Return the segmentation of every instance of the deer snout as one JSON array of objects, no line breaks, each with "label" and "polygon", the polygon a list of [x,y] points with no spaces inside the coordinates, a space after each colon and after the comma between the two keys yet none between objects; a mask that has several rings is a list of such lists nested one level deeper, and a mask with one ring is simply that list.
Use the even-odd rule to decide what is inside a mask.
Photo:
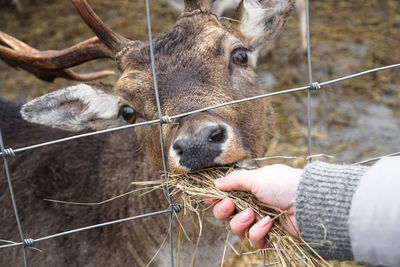
[{"label": "deer snout", "polygon": [[170,157],[174,157],[175,164],[185,171],[191,171],[217,165],[218,163],[218,159],[223,153],[229,138],[228,137],[228,131],[227,126],[216,124],[214,125],[208,125],[201,128],[195,135],[187,137],[180,137],[175,140],[170,150]]}]

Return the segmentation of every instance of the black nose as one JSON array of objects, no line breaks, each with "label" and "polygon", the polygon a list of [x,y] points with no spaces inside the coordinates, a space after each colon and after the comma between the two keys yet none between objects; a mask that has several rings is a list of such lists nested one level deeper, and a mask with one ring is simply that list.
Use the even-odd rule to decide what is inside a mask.
[{"label": "black nose", "polygon": [[192,171],[209,167],[216,165],[215,160],[223,151],[222,145],[227,139],[227,130],[225,126],[221,125],[214,125],[210,126],[207,126],[202,129],[194,136],[177,140],[173,145],[173,148],[178,156],[180,156],[179,163]]}]

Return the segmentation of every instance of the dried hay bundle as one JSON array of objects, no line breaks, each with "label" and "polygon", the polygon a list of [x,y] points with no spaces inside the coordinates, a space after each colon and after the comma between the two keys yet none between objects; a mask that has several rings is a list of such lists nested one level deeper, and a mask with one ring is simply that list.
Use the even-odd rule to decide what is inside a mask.
[{"label": "dried hay bundle", "polygon": [[169,175],[169,180],[168,184],[171,190],[171,195],[182,199],[185,208],[198,214],[201,219],[199,212],[207,208],[202,200],[205,198],[211,198],[219,200],[229,198],[235,203],[238,212],[250,208],[256,213],[256,221],[257,221],[268,215],[272,218],[273,225],[269,233],[266,237],[267,243],[271,249],[263,250],[262,252],[272,251],[274,259],[280,266],[300,266],[306,264],[309,266],[329,266],[328,263],[315,253],[316,256],[312,255],[307,249],[313,250],[303,241],[293,239],[284,228],[283,224],[287,216],[286,211],[278,209],[274,207],[267,206],[259,201],[250,192],[241,192],[237,191],[227,192],[221,191],[215,187],[214,180],[225,176],[235,169],[232,167],[219,167],[190,173]]}]

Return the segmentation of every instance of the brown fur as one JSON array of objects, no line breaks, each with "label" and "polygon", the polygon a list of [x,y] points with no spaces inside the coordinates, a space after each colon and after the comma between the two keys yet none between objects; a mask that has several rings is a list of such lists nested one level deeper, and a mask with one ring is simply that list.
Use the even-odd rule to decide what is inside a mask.
[{"label": "brown fur", "polygon": [[[226,30],[227,25],[222,25],[214,15],[206,14],[200,14],[196,16],[185,17],[179,21],[173,30],[163,34],[155,39],[156,62],[157,78],[161,103],[163,114],[173,115],[263,93],[256,85],[256,76],[251,68],[240,68],[230,63],[230,53],[236,44],[237,37]],[[261,156],[265,154],[269,141],[272,136],[273,112],[267,99],[244,103],[203,113],[203,118],[208,117],[208,122],[218,122],[222,119],[238,132],[236,143],[226,154],[228,158],[234,158],[233,162],[246,158]],[[154,97],[154,93],[148,46],[137,42],[133,47],[122,55],[121,64],[125,70],[123,75],[114,88],[116,93],[127,99],[134,109],[141,112],[142,117],[146,120],[152,120],[158,118]],[[144,127],[137,130],[139,138],[154,165],[161,169],[160,154],[158,135],[158,127]],[[170,136],[170,131],[175,127],[179,127],[180,119],[171,127],[164,127],[164,137]],[[193,116],[182,120],[196,128],[198,120]],[[166,141],[166,152],[171,144],[172,139]],[[265,114],[265,116],[253,116],[253,114]],[[243,156],[235,159],[234,154]],[[140,69],[136,66],[140,61]],[[181,129],[177,135],[185,131]],[[132,66],[129,62],[135,62]],[[155,138],[148,138],[149,135]]]}]

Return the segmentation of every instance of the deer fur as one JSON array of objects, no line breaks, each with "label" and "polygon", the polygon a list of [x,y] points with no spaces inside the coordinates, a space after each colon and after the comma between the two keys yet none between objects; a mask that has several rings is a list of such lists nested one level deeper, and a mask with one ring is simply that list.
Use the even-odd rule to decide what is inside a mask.
[{"label": "deer fur", "polygon": [[[15,194],[25,238],[37,238],[63,231],[126,217],[167,209],[168,205],[164,192],[160,189],[144,195],[133,193],[100,205],[67,205],[43,200],[50,199],[89,203],[100,202],[135,189],[130,182],[159,179],[162,167],[158,124],[89,137],[18,153],[16,158],[9,160]],[[294,5],[294,1],[245,0],[238,8],[236,19],[242,22],[221,21],[208,10],[212,6],[202,1],[191,1],[173,29],[154,38],[155,61],[160,98],[163,114],[173,115],[225,102],[261,94],[263,90],[257,86],[257,78],[254,70],[258,50],[279,32]],[[148,42],[132,41],[115,56],[122,75],[113,87],[99,84],[78,85],[56,91],[23,104],[0,98],[0,123],[6,147],[16,148],[72,135],[71,131],[83,131],[94,130],[126,124],[118,115],[120,106],[129,105],[137,112],[136,122],[158,119],[155,101]],[[42,252],[27,248],[29,266],[145,266],[161,247],[151,266],[170,266],[168,242],[162,245],[168,231],[168,215],[164,214],[73,234],[48,240],[35,244]],[[169,171],[178,172],[186,171],[169,151],[176,140],[198,134],[200,128],[216,124],[227,128],[227,135],[222,152],[213,164],[218,165],[229,164],[266,154],[273,132],[273,112],[268,99],[261,99],[187,116],[163,127],[164,139]],[[197,266],[215,266],[221,259],[226,232],[225,227],[206,214],[203,226],[204,230],[196,257]],[[0,240],[20,241],[4,174],[0,173],[0,189],[1,223]],[[20,247],[0,250],[0,266],[16,266],[22,264],[22,251]],[[181,255],[181,266],[187,266],[192,262],[193,244],[184,238]],[[232,60],[232,52],[236,49],[242,49],[247,52],[248,62],[246,66],[235,65]],[[257,14],[265,17],[255,20],[250,18],[249,6],[261,9]],[[185,226],[186,232],[191,232],[191,218],[187,216]],[[250,34],[240,31],[252,26],[255,31]],[[178,225],[174,222],[174,238],[176,243]]]},{"label": "deer fur", "polygon": [[[36,238],[64,231],[113,220],[168,209],[168,202],[162,190],[140,196],[141,192],[133,193],[105,204],[92,206],[83,206],[59,204],[43,200],[50,199],[89,203],[96,203],[136,189],[131,183],[136,180],[141,181],[159,179],[161,174],[154,169],[132,130],[124,130],[120,132],[90,137],[26,152],[9,161],[16,200],[23,230],[26,238]],[[163,248],[151,266],[169,266],[169,243],[161,245],[168,232],[168,213],[138,220],[86,231],[40,242],[34,245],[42,252],[27,248],[29,266],[145,266],[156,253],[159,247]],[[72,135],[71,133],[29,123],[21,119],[19,113],[20,105],[0,97],[0,125],[6,147],[19,147],[47,141],[51,138],[61,138]],[[2,171],[0,175],[1,205],[1,239],[5,240],[18,241],[18,234],[5,176]],[[204,226],[210,229],[219,229],[217,233],[205,233],[199,245],[222,252],[225,233],[224,227],[213,220],[207,219]],[[18,266],[23,263],[21,247],[0,249],[0,266]],[[198,265],[212,266],[220,261],[221,256],[208,254],[200,248],[197,258]],[[192,260],[193,244],[183,238],[182,264],[187,267]],[[174,244],[176,249],[178,224],[174,223]],[[192,232],[191,226],[188,222],[186,231]]]}]

